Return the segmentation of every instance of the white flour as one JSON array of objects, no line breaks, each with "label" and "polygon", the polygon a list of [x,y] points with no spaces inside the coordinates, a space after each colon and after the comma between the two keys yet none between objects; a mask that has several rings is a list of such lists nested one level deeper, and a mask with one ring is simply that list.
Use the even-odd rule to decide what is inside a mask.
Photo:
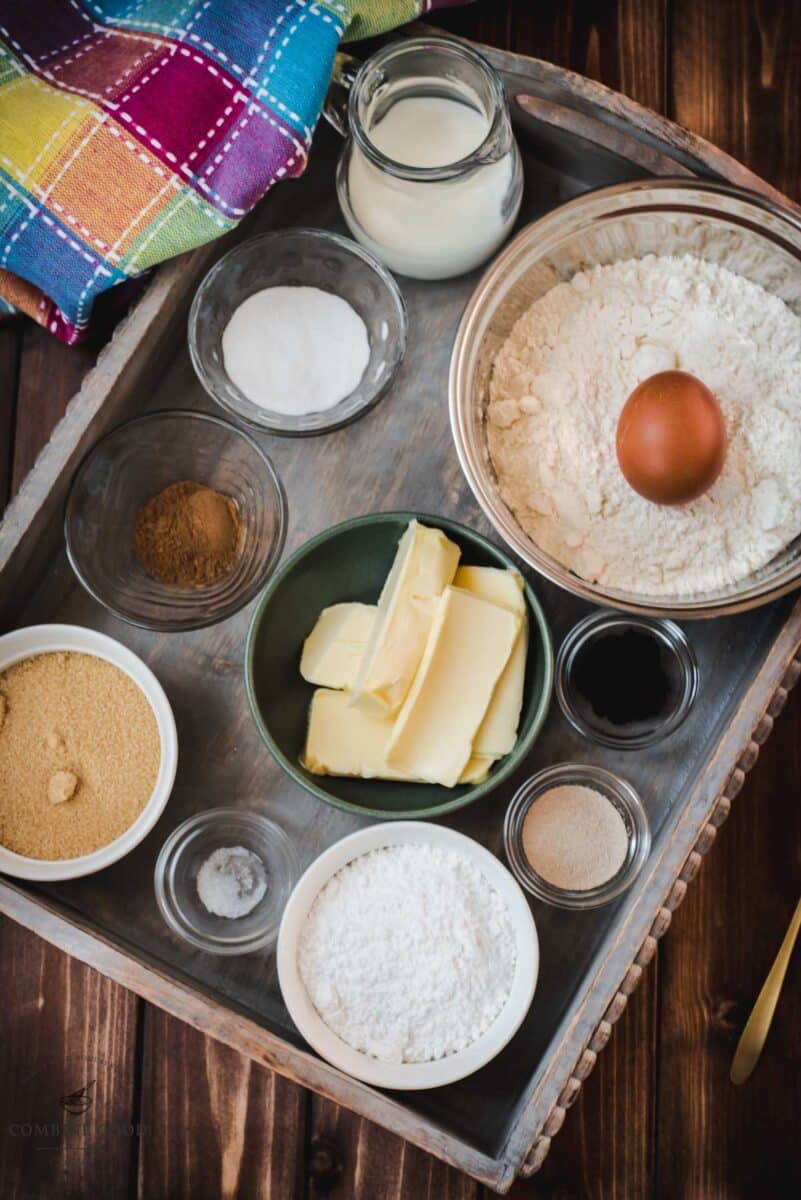
[{"label": "white flour", "polygon": [[[503,497],[537,545],[582,577],[615,588],[656,595],[677,595],[722,588],[766,564],[801,531],[801,322],[779,298],[728,270],[689,255],[679,258],[648,256],[582,272],[542,296],[518,321],[495,359],[488,410],[488,445]],[[729,448],[722,475],[705,495],[686,506],[664,507],[647,502],[628,486],[616,462],[615,437],[619,414],[632,389],[651,374],[674,367],[689,371],[716,394],[726,420]]]},{"label": "white flour", "polygon": [[334,875],[316,897],[302,931],[298,951],[299,971],[312,1003],[326,1025],[351,1047],[387,1062],[423,1062],[437,1059],[467,1047],[485,1032],[505,1004],[511,990],[516,960],[516,939],[505,902],[476,866],[455,853],[428,846],[406,844],[379,849],[360,856]]}]

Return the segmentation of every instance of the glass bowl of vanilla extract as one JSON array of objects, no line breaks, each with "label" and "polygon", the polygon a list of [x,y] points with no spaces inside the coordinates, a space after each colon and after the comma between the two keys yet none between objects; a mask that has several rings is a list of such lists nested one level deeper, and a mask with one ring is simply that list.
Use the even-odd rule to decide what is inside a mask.
[{"label": "glass bowl of vanilla extract", "polygon": [[676,731],[689,714],[698,691],[699,675],[695,654],[681,627],[670,619],[654,619],[604,610],[590,614],[570,630],[561,646],[556,660],[555,691],[564,716],[579,733],[596,743],[616,749],[640,749],[654,745]]}]

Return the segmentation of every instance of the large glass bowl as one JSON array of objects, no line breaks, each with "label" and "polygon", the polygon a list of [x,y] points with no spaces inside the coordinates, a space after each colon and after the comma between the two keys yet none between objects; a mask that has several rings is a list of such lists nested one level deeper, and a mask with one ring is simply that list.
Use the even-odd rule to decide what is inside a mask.
[{"label": "large glass bowl", "polygon": [[485,414],[493,359],[519,316],[546,291],[583,269],[650,254],[677,255],[688,253],[731,269],[780,297],[796,314],[801,315],[801,215],[779,201],[722,184],[682,180],[657,180],[623,184],[595,191],[570,202],[524,229],[487,270],[466,308],[455,339],[450,371],[450,411],[452,432],[463,471],[481,507],[507,545],[536,570],[574,594],[594,602],[631,611],[683,618],[718,616],[756,607],[795,589],[801,582],[801,535],[762,568],[737,583],[716,591],[660,597],[612,589],[584,580],[541,549],[523,529],[501,496],[487,448]]}]

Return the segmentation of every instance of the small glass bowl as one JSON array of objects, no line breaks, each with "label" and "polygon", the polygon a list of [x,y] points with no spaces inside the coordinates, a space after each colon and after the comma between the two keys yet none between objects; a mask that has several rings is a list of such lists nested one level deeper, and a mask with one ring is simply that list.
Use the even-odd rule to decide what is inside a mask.
[{"label": "small glass bowl", "polygon": [[[246,605],[260,590],[280,558],[286,533],[287,513],[283,488],[270,460],[250,436],[218,417],[186,409],[145,414],[113,429],[91,448],[74,475],[66,505],[65,530],[67,556],[78,578],[89,593],[115,615],[132,624],[159,632],[197,629],[222,621]],[[139,563],[133,545],[136,516],[142,504],[170,484],[187,479],[229,495],[236,503],[243,530],[240,551],[232,571],[209,585],[181,587],[152,578]]]},{"label": "small glass bowl", "polygon": [[[284,831],[270,819],[252,811],[216,808],[187,819],[175,829],[165,842],[159,854],[154,873],[155,895],[161,914],[170,928],[193,946],[214,954],[230,956],[250,953],[274,945],[285,906],[299,874],[299,862],[293,845]],[[257,854],[264,864],[268,881],[265,895],[251,912],[239,918],[220,917],[208,912],[199,897],[197,887],[198,872],[209,855],[219,848],[240,846]]]},{"label": "small glass bowl", "polygon": [[[690,712],[698,691],[699,675],[696,657],[684,632],[673,620],[655,619],[607,611],[593,612],[573,627],[562,642],[558,652],[555,671],[555,690],[560,707],[565,717],[579,733],[598,744],[611,748],[633,750],[652,746],[669,736],[682,724]],[[582,698],[573,685],[573,673],[579,655],[595,638],[614,632],[622,633],[628,630],[642,631],[655,638],[675,669],[675,684],[668,709],[652,719],[639,722],[628,729],[624,726],[617,728],[596,715],[589,702]]]},{"label": "small glass bowl", "polygon": [[[543,770],[524,783],[516,793],[507,810],[504,823],[504,842],[506,857],[515,876],[523,888],[543,902],[566,909],[591,909],[607,903],[622,894],[634,882],[650,853],[651,837],[648,819],[640,798],[632,786],[621,778],[602,768],[587,764],[565,763]],[[606,882],[592,889],[577,891],[560,888],[541,877],[532,867],[525,854],[522,842],[523,823],[530,807],[541,795],[555,787],[573,784],[588,787],[605,795],[623,817],[628,837],[628,849],[625,861],[618,872]]]},{"label": "small glass bowl", "polygon": [[[332,431],[351,423],[377,403],[391,385],[404,356],[407,338],[407,317],[403,298],[391,274],[368,252],[348,238],[322,230],[296,228],[267,233],[248,240],[227,253],[207,274],[194,297],[189,316],[188,337],[190,356],[198,378],[209,395],[230,414],[259,429],[286,436],[309,436]],[[251,401],[231,382],[223,366],[222,335],[235,309],[251,294],[272,286],[312,286],[334,294],[348,302],[366,324],[370,347],[370,359],[357,389],[337,404],[324,411],[297,416],[264,409]]]}]

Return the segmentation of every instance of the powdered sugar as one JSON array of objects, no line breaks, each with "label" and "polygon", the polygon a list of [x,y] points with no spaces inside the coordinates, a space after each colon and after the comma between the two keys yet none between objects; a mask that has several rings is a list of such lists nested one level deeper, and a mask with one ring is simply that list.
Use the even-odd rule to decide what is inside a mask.
[{"label": "powdered sugar", "polygon": [[[726,587],[767,563],[801,531],[801,322],[779,298],[731,271],[689,255],[680,258],[650,256],[584,271],[545,294],[517,321],[494,363],[487,417],[488,444],[502,496],[536,544],[579,575],[608,587],[656,595],[683,595]],[[630,488],[619,469],[615,449],[616,426],[623,404],[635,386],[654,372],[673,368],[685,369],[703,381],[718,397],[726,422],[730,446],[722,474],[707,494],[686,506],[664,507],[648,503]]]},{"label": "powdered sugar", "polygon": [[516,938],[506,903],[475,865],[454,852],[427,845],[405,844],[376,849],[355,859],[330,879],[313,902],[299,939],[298,969],[313,1005],[326,1025],[351,1047],[387,1062],[427,1062],[457,1052],[481,1037],[501,1011],[511,992],[517,955]]}]

